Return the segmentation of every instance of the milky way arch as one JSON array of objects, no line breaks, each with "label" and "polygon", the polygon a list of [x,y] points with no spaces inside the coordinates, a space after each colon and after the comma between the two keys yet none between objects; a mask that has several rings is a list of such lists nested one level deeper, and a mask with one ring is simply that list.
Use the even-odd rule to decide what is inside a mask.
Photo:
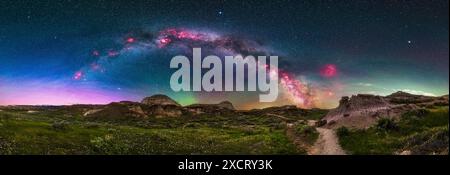
[{"label": "milky way arch", "polygon": [[[120,49],[115,50],[111,49],[102,51],[98,50],[91,51],[92,56],[97,57],[95,61],[75,72],[73,76],[73,80],[83,80],[87,74],[104,72],[106,68],[105,63],[115,58],[132,50],[137,50],[150,52],[157,50],[162,50],[181,49],[188,53],[195,47],[206,51],[212,53],[224,55],[240,55],[244,56],[249,55],[257,56],[264,55],[270,55],[270,51],[262,43],[238,36],[209,31],[189,29],[179,28],[168,28],[155,32],[151,32],[142,30],[140,31],[131,32],[121,39],[122,44]],[[280,69],[277,71],[280,80],[280,84],[288,98],[293,103],[300,107],[314,107],[314,94],[313,90],[300,80],[296,79],[297,76],[285,70]]]}]

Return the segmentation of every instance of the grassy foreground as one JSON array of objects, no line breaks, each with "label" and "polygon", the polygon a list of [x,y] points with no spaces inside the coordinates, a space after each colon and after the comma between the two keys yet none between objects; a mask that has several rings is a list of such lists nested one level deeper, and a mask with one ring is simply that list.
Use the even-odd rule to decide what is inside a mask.
[{"label": "grassy foreground", "polygon": [[176,118],[157,119],[155,118],[144,121],[92,121],[76,115],[63,114],[57,111],[50,112],[28,113],[24,111],[0,111],[0,154],[37,154],[41,155],[90,154],[105,154],[109,155],[126,154],[233,154],[304,154],[305,150],[298,150],[286,136],[282,121],[258,117],[204,117],[184,119]]},{"label": "grassy foreground", "polygon": [[380,120],[377,125],[365,130],[350,130],[346,128],[339,128],[337,133],[339,137],[341,146],[346,150],[352,154],[372,155],[373,154],[444,154],[448,154],[449,134],[449,111],[448,107],[440,107],[435,109],[430,109],[411,112],[404,114],[401,119],[396,121],[392,120]]}]

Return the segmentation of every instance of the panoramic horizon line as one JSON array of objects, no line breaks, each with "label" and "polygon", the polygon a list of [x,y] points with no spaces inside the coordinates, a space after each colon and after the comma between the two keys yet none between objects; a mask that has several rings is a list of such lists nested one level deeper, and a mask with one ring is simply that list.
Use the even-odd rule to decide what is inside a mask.
[{"label": "panoramic horizon line", "polygon": [[[102,103],[83,103],[63,104],[0,104],[0,107],[17,106],[66,106],[85,105],[107,105],[112,103],[125,102],[129,102],[142,103],[138,101],[123,100],[119,100],[121,101],[113,101]],[[321,108],[317,107],[307,108],[300,107],[294,104],[290,105],[274,105],[266,107],[256,108],[243,109],[239,109],[239,105],[237,106],[237,110],[242,110],[261,109],[273,107],[292,106],[296,106],[297,108],[304,109],[332,109],[337,108],[339,104],[337,106],[330,108]],[[234,105],[230,100],[223,100],[216,103],[192,103],[184,105],[180,105],[184,107],[191,105],[198,104],[216,104],[227,101],[233,104]],[[341,96],[341,98],[345,97],[349,97],[357,95],[367,95],[382,96],[384,97],[389,95],[371,94],[363,93],[356,93],[358,94],[353,94],[350,96]],[[178,103],[178,101],[173,99],[169,96],[165,94],[158,93],[150,96],[147,96],[143,98],[155,96],[159,95],[163,95],[168,97]],[[415,94],[402,91],[397,91],[390,94],[390,95],[396,93],[401,92],[413,95],[425,96],[427,95]],[[431,97],[438,97],[447,96],[450,94],[446,94],[433,96],[428,96]]]}]

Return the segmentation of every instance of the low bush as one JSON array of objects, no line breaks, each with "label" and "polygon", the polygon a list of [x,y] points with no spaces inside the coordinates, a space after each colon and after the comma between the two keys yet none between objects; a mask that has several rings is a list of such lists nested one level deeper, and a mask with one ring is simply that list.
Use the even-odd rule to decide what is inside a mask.
[{"label": "low bush", "polygon": [[319,133],[317,131],[315,127],[301,124],[300,124],[295,127],[295,134],[301,137],[305,142],[309,144],[313,144],[317,139],[319,137]]},{"label": "low bush", "polygon": [[14,143],[14,142],[9,139],[8,139],[1,137],[0,138],[0,155],[8,155],[13,153]]},{"label": "low bush", "polygon": [[63,130],[67,130],[69,128],[69,124],[67,122],[63,121],[57,121],[59,122],[55,122],[51,125],[54,130],[63,131]]},{"label": "low bush", "polygon": [[422,118],[429,114],[429,110],[423,109],[418,109],[416,110],[412,110],[407,112],[402,115],[403,118],[408,117],[415,117]]},{"label": "low bush", "polygon": [[341,127],[339,127],[336,132],[336,134],[339,136],[337,137],[342,137],[349,136],[350,134],[350,132],[348,128],[343,126]]},{"label": "low bush", "polygon": [[319,121],[314,124],[318,127],[321,127],[327,124],[327,120],[319,120]]},{"label": "low bush", "polygon": [[385,118],[378,120],[377,125],[376,123],[376,127],[378,130],[387,131],[397,130],[398,128],[398,126],[393,119]]},{"label": "low bush", "polygon": [[304,136],[310,134],[315,133],[313,132],[317,132],[315,128],[311,126],[305,125],[299,124],[301,125],[297,125],[295,130],[296,132],[296,134]]}]

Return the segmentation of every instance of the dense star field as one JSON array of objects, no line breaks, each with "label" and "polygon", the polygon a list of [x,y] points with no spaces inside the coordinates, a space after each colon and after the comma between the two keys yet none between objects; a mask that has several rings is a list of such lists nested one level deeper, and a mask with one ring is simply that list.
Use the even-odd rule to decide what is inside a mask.
[{"label": "dense star field", "polygon": [[[359,1],[352,3],[340,1],[299,1],[289,0],[271,1],[249,0],[189,1],[173,0],[169,1],[141,0],[122,1],[118,0],[41,0],[37,1],[17,0],[2,0],[0,6],[0,105],[31,104],[45,105],[90,104],[103,104],[123,100],[136,101],[154,94],[166,94],[185,106],[194,103],[215,103],[229,99],[238,109],[245,109],[292,104],[306,108],[335,108],[341,96],[361,93],[383,95],[399,91],[431,96],[439,96],[449,93],[449,50],[448,1]],[[177,55],[192,55],[192,47],[201,47],[205,55],[212,54],[220,56],[231,55],[279,55],[280,94],[278,101],[271,103],[258,103],[258,92],[209,93],[203,92],[173,92],[170,88],[170,77],[175,70],[169,68],[170,59]]]}]

